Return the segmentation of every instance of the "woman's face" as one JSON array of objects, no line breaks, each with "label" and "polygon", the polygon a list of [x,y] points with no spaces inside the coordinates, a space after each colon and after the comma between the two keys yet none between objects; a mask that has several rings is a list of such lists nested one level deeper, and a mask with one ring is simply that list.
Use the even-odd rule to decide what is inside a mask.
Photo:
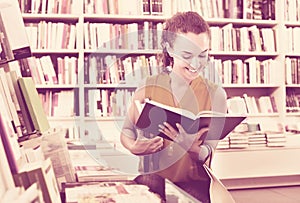
[{"label": "woman's face", "polygon": [[197,34],[189,32],[185,33],[178,34],[173,44],[173,47],[169,47],[169,54],[174,58],[173,69],[172,71],[182,77],[185,81],[189,83],[193,80],[198,76],[200,71],[204,68],[207,63],[208,59],[209,37],[207,33],[203,33]]}]

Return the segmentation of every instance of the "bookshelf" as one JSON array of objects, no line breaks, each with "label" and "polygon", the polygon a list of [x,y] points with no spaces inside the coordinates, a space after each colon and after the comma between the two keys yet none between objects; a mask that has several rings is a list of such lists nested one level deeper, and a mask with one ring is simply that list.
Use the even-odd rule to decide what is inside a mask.
[{"label": "bookshelf", "polygon": [[[290,19],[287,15],[288,5],[297,0],[274,1],[274,5],[270,4],[264,4],[268,12],[264,12],[264,19],[260,18],[257,12],[253,12],[253,8],[257,8],[256,1],[243,0],[243,7],[235,7],[230,3],[235,1],[224,1],[222,6],[219,1],[197,1],[192,5],[187,1],[164,1],[161,11],[159,5],[147,5],[156,7],[148,7],[138,0],[125,1],[129,4],[136,5],[136,8],[129,8],[123,5],[124,1],[103,1],[111,3],[119,3],[116,7],[95,6],[94,3],[99,1],[87,1],[83,0],[71,2],[70,9],[63,8],[59,2],[57,9],[47,10],[50,6],[45,7],[45,1],[41,1],[41,8],[33,6],[27,9],[21,4],[24,22],[28,25],[43,22],[49,26],[49,22],[69,24],[76,27],[75,45],[71,48],[37,46],[32,50],[37,59],[43,56],[50,55],[57,74],[57,58],[63,58],[67,56],[76,58],[77,83],[71,84],[37,84],[39,93],[49,94],[62,91],[73,92],[73,98],[67,100],[74,103],[74,115],[58,116],[49,116],[52,126],[67,126],[70,130],[75,126],[77,133],[73,133],[74,138],[89,138],[92,142],[104,139],[118,145],[119,133],[124,117],[127,102],[117,105],[116,109],[108,111],[117,112],[114,116],[108,116],[107,108],[101,112],[97,112],[98,102],[88,102],[89,97],[97,101],[107,100],[108,96],[112,96],[112,92],[120,91],[120,97],[113,94],[113,99],[117,101],[121,99],[128,101],[137,84],[128,84],[124,78],[119,78],[122,82],[103,82],[104,78],[99,77],[102,82],[89,82],[94,72],[86,73],[93,69],[86,66],[97,68],[100,60],[116,60],[122,64],[128,56],[135,60],[137,56],[153,60],[159,65],[159,58],[153,58],[160,50],[155,45],[151,47],[140,47],[137,41],[128,47],[118,43],[113,36],[110,46],[120,45],[118,48],[114,47],[104,48],[103,43],[101,49],[97,49],[98,44],[110,38],[106,36],[95,41],[95,32],[101,27],[107,30],[115,28],[120,30],[124,29],[130,30],[132,24],[132,29],[144,29],[145,25],[152,25],[158,29],[163,21],[177,11],[196,10],[206,18],[210,26],[217,30],[211,33],[223,34],[219,39],[225,39],[224,33],[251,32],[256,36],[266,31],[266,37],[260,37],[260,40],[264,40],[268,46],[263,50],[252,47],[252,51],[240,47],[229,37],[225,43],[221,41],[219,43],[233,45],[229,48],[215,47],[209,52],[214,64],[221,67],[225,63],[230,64],[234,61],[251,66],[259,61],[268,70],[265,74],[268,78],[239,82],[229,80],[233,78],[226,78],[224,85],[228,98],[235,97],[241,97],[245,94],[256,99],[265,96],[275,98],[277,112],[256,112],[248,113],[247,123],[260,123],[262,128],[272,130],[277,129],[277,123],[295,126],[300,120],[300,112],[287,112],[286,100],[290,91],[296,95],[300,95],[300,85],[292,83],[286,84],[286,78],[287,74],[285,66],[287,58],[299,58],[300,54],[292,49],[287,51],[287,42],[280,39],[286,39],[286,30],[300,27],[299,19]],[[243,150],[238,149],[230,150],[216,151],[217,160],[225,154],[229,159],[235,156],[243,156]],[[86,29],[95,29],[92,40],[86,38]],[[298,147],[291,147],[294,150],[289,151],[287,146],[287,155],[295,153],[294,148],[299,153]],[[258,150],[254,148],[245,151],[254,154]],[[265,153],[273,152],[272,148],[265,147]],[[292,175],[299,172],[292,171],[285,175]],[[242,19],[232,15],[237,12]],[[247,44],[250,40],[246,40],[239,44]],[[272,44],[266,42],[274,37]],[[246,7],[247,3],[253,3],[250,7]],[[241,177],[250,175],[241,173]],[[150,9],[143,10],[143,5]],[[111,55],[113,58],[104,58]],[[225,9],[218,10],[221,6]],[[237,170],[231,173],[239,173]],[[120,9],[121,8],[128,8],[128,10]],[[238,9],[235,12],[231,9]],[[232,75],[232,71],[227,74]],[[279,152],[283,148],[278,148]],[[254,155],[251,160],[255,160]]]}]

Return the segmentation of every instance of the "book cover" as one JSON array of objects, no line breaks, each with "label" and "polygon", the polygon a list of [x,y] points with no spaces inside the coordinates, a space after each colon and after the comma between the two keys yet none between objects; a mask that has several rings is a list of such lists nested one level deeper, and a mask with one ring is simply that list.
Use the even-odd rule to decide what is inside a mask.
[{"label": "book cover", "polygon": [[27,107],[35,129],[41,133],[47,131],[50,127],[40,99],[39,97],[33,81],[31,77],[25,77],[23,78],[18,78],[18,82],[22,95]]},{"label": "book cover", "polygon": [[158,131],[159,129],[158,125],[167,122],[173,127],[177,130],[176,123],[180,123],[186,131],[186,132],[191,134],[196,133],[202,128],[209,127],[209,130],[207,134],[205,139],[212,140],[220,140],[224,138],[239,124],[247,117],[240,115],[232,115],[209,111],[204,111],[200,112],[196,115],[189,111],[165,105],[152,100],[146,100],[144,106],[140,105],[139,101],[135,101],[138,111],[141,112],[137,122],[136,127],[143,131],[165,138],[170,140],[170,138],[163,134]]},{"label": "book cover", "polygon": [[48,159],[41,161],[31,163],[27,163],[22,169],[22,172],[26,172],[29,182],[32,184],[36,182],[38,183],[42,191],[43,197],[45,203],[51,203],[55,202],[60,203],[61,201],[56,179],[51,161],[48,157]]},{"label": "book cover", "polygon": [[8,109],[7,109],[5,104],[4,103],[4,98],[1,92],[0,93],[0,105],[2,108],[0,115],[0,134],[3,144],[3,145],[9,165],[12,173],[16,173],[21,165],[23,160],[22,157],[21,151],[17,141],[18,138],[16,133],[14,131],[11,120],[10,119],[8,113]]}]

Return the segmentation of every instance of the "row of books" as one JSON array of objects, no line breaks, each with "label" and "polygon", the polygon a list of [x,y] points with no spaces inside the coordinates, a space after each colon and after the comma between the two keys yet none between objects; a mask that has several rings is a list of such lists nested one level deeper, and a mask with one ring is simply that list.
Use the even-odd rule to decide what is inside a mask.
[{"label": "row of books", "polygon": [[300,112],[300,94],[294,90],[287,90],[286,97],[286,111],[289,112]]},{"label": "row of books", "polygon": [[74,57],[67,56],[54,58],[52,60],[50,55],[46,55],[39,58],[34,57],[34,56],[22,59],[21,60],[12,62],[11,65],[15,66],[21,70],[21,75],[25,77],[32,77],[36,85],[37,84],[65,84],[76,85],[78,82],[78,58]]},{"label": "row of books", "polygon": [[[160,55],[152,56],[143,55],[132,57],[122,57],[114,55],[107,55],[91,54],[84,57],[84,84],[133,84],[148,76],[154,75],[162,71],[161,69],[162,59]],[[210,57],[210,62],[208,67],[202,72],[203,76],[215,82],[219,81],[223,84],[272,84],[272,77],[271,73],[275,66],[275,61],[271,59],[260,61],[255,57],[251,57],[245,60],[238,59],[234,60],[224,60]],[[70,84],[75,85],[78,81],[78,58],[66,56],[64,58],[60,57],[54,58],[54,63],[49,55],[38,58],[30,57],[13,63],[16,67],[20,67],[22,76],[32,77],[36,84]],[[292,69],[286,68],[291,74],[286,74],[287,80],[287,84],[296,84],[295,79],[290,80],[298,75],[294,65]],[[292,62],[296,61],[293,58]]]},{"label": "row of books", "polygon": [[286,73],[285,71],[286,80],[286,84],[300,84],[300,58],[286,57],[285,60],[285,67]]},{"label": "row of books", "polygon": [[243,97],[237,96],[232,97],[227,99],[227,101],[228,113],[239,114],[249,114],[268,113],[274,113],[278,112],[277,107],[274,96],[261,96],[259,97],[249,96],[246,94],[244,94]]},{"label": "row of books", "polygon": [[120,58],[115,55],[110,55],[104,56],[91,54],[90,56],[86,56],[84,60],[84,83],[89,84],[121,84],[121,83],[137,85],[137,82],[144,78],[148,76],[157,74],[157,73],[161,72],[161,59],[156,56],[149,56],[142,55],[133,57],[127,56],[129,57]]},{"label": "row of books", "polygon": [[[49,126],[39,126],[43,120],[41,116],[44,115],[42,110],[38,109],[39,99],[33,83],[31,79],[19,77],[17,72],[12,70],[12,67],[5,66],[0,69],[0,104],[2,108],[0,115],[0,136],[1,162],[0,173],[1,177],[13,175],[13,186],[23,188],[23,191],[12,190],[10,195],[3,197],[8,199],[4,201],[27,202],[61,202],[56,178],[54,174],[53,166],[51,160],[47,158],[40,160],[42,151],[41,145],[31,145],[22,141],[24,136],[29,137],[29,134],[22,134],[25,133],[31,133],[30,136],[40,138],[39,134],[49,129]],[[31,127],[36,131],[31,131],[27,128],[25,132],[23,130],[24,124],[27,127],[26,122],[30,122]],[[10,170],[5,170],[5,164],[8,164]],[[3,156],[3,149],[6,154]],[[12,194],[16,195],[12,199]],[[26,191],[24,194],[24,188]]]},{"label": "row of books", "polygon": [[126,116],[128,107],[131,102],[132,97],[134,90],[120,89],[114,90],[104,89],[98,90],[100,89],[90,89],[86,91],[85,102],[85,107],[86,113],[85,111],[86,116],[88,116],[93,118],[100,117],[122,117]]},{"label": "row of books", "polygon": [[256,131],[258,132],[253,132],[235,133],[231,133],[228,138],[229,146],[229,148],[239,148],[258,147],[281,147],[285,146],[286,142],[286,136],[284,133],[276,132],[270,132]]},{"label": "row of books", "polygon": [[228,18],[251,19],[275,19],[275,0],[258,1],[250,0],[245,1],[237,0],[228,0],[222,1],[212,0],[206,1],[202,0],[198,1],[182,0],[169,1],[155,0],[131,0],[132,5],[137,5],[133,8],[128,8],[124,6],[121,0],[116,1],[118,2],[107,0],[96,0],[94,1],[85,1],[84,9],[84,13],[106,14],[141,15],[144,14],[160,15],[164,15],[169,16],[178,12],[190,10],[198,12],[202,15],[207,18]]},{"label": "row of books", "polygon": [[75,113],[79,111],[75,109],[79,107],[79,106],[77,97],[76,99],[75,97],[76,93],[75,92],[77,91],[71,90],[51,91],[47,90],[39,93],[39,96],[42,102],[43,108],[47,116],[52,117],[74,117],[78,114]]},{"label": "row of books", "polygon": [[300,1],[298,0],[284,0],[284,16],[286,21],[290,21],[294,22],[296,21],[300,21]]},{"label": "row of books", "polygon": [[211,57],[210,60],[210,67],[205,70],[204,75],[207,78],[213,81],[217,81],[214,77],[219,77],[222,84],[271,84],[273,81],[271,74],[275,67],[275,61],[272,59],[268,59],[260,61],[255,57],[251,57],[247,59],[243,60],[239,59],[231,60],[224,60]]},{"label": "row of books", "polygon": [[[12,141],[8,142],[7,136],[13,136],[13,134],[1,134],[9,132],[5,130],[4,131],[3,127],[8,127],[9,123],[4,123],[7,118],[5,118],[4,112],[2,109],[0,116],[1,124],[0,147],[0,159],[1,163],[0,172],[0,180],[1,184],[0,189],[0,198],[1,202],[8,202],[15,203],[22,202],[26,203],[39,202],[44,202],[41,188],[42,187],[38,184],[43,182],[33,182],[32,184],[28,184],[28,187],[20,186],[16,185],[11,169],[12,165],[12,159],[16,158],[19,159],[19,156],[16,157],[12,156],[11,152],[15,152],[19,153],[20,149],[18,145],[16,146],[16,150],[9,150],[7,148]],[[40,180],[43,181],[42,177]],[[6,125],[7,126],[3,126],[3,124]],[[35,173],[38,175],[36,172],[32,172]]]},{"label": "row of books", "polygon": [[[132,15],[162,15],[169,16],[177,12],[190,10],[198,12],[206,18],[227,18],[250,19],[275,19],[275,0],[265,0],[261,1],[249,0],[245,1],[239,0],[228,0],[222,1],[212,0],[206,1],[202,0],[198,1],[182,0],[171,1],[153,0],[131,0],[125,2],[121,0],[92,0],[94,1],[84,0],[83,3],[83,12],[89,14],[109,14]],[[61,0],[19,0],[20,8],[23,13],[33,13],[50,14],[54,13],[63,14],[69,13],[70,14],[77,14],[80,12],[79,8],[81,1]],[[286,19],[293,20],[297,17],[297,0],[286,0],[285,6],[293,11],[286,15]],[[136,6],[128,7],[128,4]]]},{"label": "row of books", "polygon": [[32,49],[75,49],[76,47],[76,32],[78,25],[76,24],[69,24],[61,22],[51,22],[41,21],[38,23],[25,23],[25,27],[29,42]]},{"label": "row of books", "polygon": [[300,42],[298,37],[300,34],[300,27],[287,27],[285,33],[286,31],[286,35],[285,35],[287,38],[286,43],[286,52],[289,53],[294,53],[292,52],[299,53],[300,51]]},{"label": "row of books", "polygon": [[81,1],[63,0],[18,0],[21,12],[24,13],[31,13],[35,14],[39,13],[42,14],[79,14],[80,12],[80,5]]},{"label": "row of books", "polygon": [[98,49],[129,49],[133,50],[140,49],[158,49],[160,40],[162,27],[162,23],[155,23],[146,21],[141,24],[139,23],[120,24],[100,23],[96,23],[84,22],[84,45],[85,49],[94,49],[95,51]]},{"label": "row of books", "polygon": [[271,28],[259,28],[255,25],[248,27],[237,27],[239,28],[233,27],[232,22],[222,27],[214,26],[210,27],[211,36],[210,47],[212,51],[255,51],[259,52],[261,51],[276,52],[276,46],[275,31]]}]

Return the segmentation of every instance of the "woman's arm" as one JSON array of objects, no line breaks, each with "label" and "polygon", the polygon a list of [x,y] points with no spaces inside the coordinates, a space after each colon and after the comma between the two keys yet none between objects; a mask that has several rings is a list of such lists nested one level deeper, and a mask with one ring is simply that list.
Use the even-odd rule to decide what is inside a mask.
[{"label": "woman's arm", "polygon": [[139,132],[135,127],[135,123],[136,123],[139,116],[139,113],[137,109],[134,101],[138,99],[141,103],[144,102],[145,95],[145,91],[144,87],[142,87],[137,89],[134,95],[126,116],[122,129],[120,136],[120,140],[123,146],[127,149],[132,153],[136,155],[142,155],[154,153],[163,147],[163,139],[160,137],[155,137],[149,139],[137,134]]}]

